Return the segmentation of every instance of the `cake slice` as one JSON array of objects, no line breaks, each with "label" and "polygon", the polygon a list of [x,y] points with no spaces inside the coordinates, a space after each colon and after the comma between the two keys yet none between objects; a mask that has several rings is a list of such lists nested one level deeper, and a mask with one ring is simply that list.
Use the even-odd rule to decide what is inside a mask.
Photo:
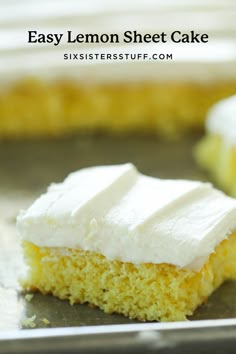
[{"label": "cake slice", "polygon": [[18,229],[21,236],[25,259],[28,265],[28,274],[23,285],[25,289],[37,290],[44,294],[50,293],[62,299],[67,299],[72,303],[89,303],[99,307],[108,313],[120,313],[133,319],[145,320],[171,321],[184,320],[226,279],[236,278],[236,210],[236,201],[213,188],[210,184],[183,180],[163,180],[141,175],[131,163],[123,165],[94,167],[80,170],[69,175],[63,183],[51,185],[46,193],[36,200],[29,209],[20,213],[17,220]]},{"label": "cake slice", "polygon": [[196,159],[200,166],[206,170],[219,187],[232,196],[236,197],[236,95],[219,102],[212,107],[208,114],[206,122],[206,135],[198,144],[195,151]]}]

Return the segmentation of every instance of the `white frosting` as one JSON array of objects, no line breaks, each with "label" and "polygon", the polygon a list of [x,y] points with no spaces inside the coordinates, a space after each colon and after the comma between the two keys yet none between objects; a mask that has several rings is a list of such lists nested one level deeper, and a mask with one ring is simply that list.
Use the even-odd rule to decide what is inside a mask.
[{"label": "white frosting", "polygon": [[201,267],[219,242],[226,238],[232,230],[236,229],[236,201],[213,188],[210,184],[181,180],[163,180],[141,175],[132,164],[114,166],[106,166],[83,169],[68,176],[63,183],[53,185],[49,187],[48,192],[35,201],[31,207],[18,216],[17,225],[22,239],[29,241],[41,247],[77,248],[97,252],[104,255],[109,259],[135,263],[166,263],[197,270]]},{"label": "white frosting", "polygon": [[214,105],[209,111],[206,123],[206,127],[208,132],[215,134],[220,135],[229,146],[236,146],[236,95],[229,98],[222,100]]},{"label": "white frosting", "polygon": [[[230,80],[236,77],[236,24],[235,20],[236,8],[234,0],[207,0],[191,1],[187,0],[179,2],[175,0],[162,1],[152,0],[138,0],[134,1],[120,0],[69,0],[65,2],[52,0],[42,1],[37,5],[26,0],[20,1],[4,1],[0,9],[0,25],[1,29],[0,48],[1,55],[0,62],[0,69],[1,85],[28,76],[37,76],[48,79],[58,79],[71,78],[87,83],[141,81],[194,81],[202,83],[218,80]],[[139,44],[132,43],[128,44],[121,42],[117,44],[87,44],[83,43],[67,44],[64,35],[61,44],[56,47],[52,44],[27,43],[29,30],[35,30],[39,33],[65,33],[70,29],[74,35],[81,33],[117,33],[122,38],[124,32],[128,30],[151,34],[164,32],[169,34],[179,29],[182,33],[188,33],[192,30],[198,33],[207,33],[209,37],[209,43],[201,44],[175,44],[171,43]],[[103,60],[63,61],[63,53],[104,54],[121,53],[173,54],[173,60],[160,61],[144,60],[132,61],[131,59],[122,61],[114,60]]]}]

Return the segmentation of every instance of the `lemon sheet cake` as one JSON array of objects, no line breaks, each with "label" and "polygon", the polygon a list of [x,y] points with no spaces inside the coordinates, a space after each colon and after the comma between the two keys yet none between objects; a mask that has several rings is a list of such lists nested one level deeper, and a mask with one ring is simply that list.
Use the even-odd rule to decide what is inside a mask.
[{"label": "lemon sheet cake", "polygon": [[[6,39],[0,43],[1,56],[0,69],[0,138],[50,136],[77,132],[98,131],[118,133],[141,132],[156,133],[170,137],[186,132],[203,130],[205,115],[209,107],[215,102],[236,92],[236,81],[235,66],[236,60],[235,21],[228,21],[236,11],[235,6],[218,1],[213,4],[207,1],[203,3],[193,2],[186,3],[146,1],[136,1],[134,9],[133,1],[101,1],[91,0],[86,2],[81,1],[68,1],[64,5],[60,2],[51,9],[46,7],[31,7],[29,12],[25,13],[25,6],[19,6],[16,11],[18,16],[5,6],[6,19],[0,19]],[[73,38],[78,34],[118,34],[120,43],[91,42],[87,43],[66,43],[65,38],[69,29]],[[37,34],[60,33],[64,34],[60,43],[27,43],[28,30],[32,28],[32,17],[37,25]],[[125,31],[136,32],[141,36],[165,33],[168,39],[167,43],[146,43],[142,40],[125,44],[122,40]],[[176,40],[180,41],[183,34],[189,35],[194,28],[196,33],[209,35],[209,43],[174,43],[169,40],[171,33],[179,29],[181,33],[176,35]],[[64,54],[71,56],[73,60],[64,60]],[[79,55],[88,56],[88,59],[78,59]],[[202,19],[203,14],[207,15],[207,20]],[[115,55],[119,58],[110,60]],[[121,61],[118,56],[124,56]]]},{"label": "lemon sheet cake", "polygon": [[206,170],[219,187],[232,196],[236,197],[236,96],[232,96],[215,104],[209,111],[206,122],[206,135],[197,145],[195,151],[196,159],[200,166]]},{"label": "lemon sheet cake", "polygon": [[18,229],[21,236],[23,250],[28,269],[28,273],[23,283],[24,289],[39,291],[45,294],[50,293],[73,304],[78,303],[88,303],[99,307],[107,313],[120,313],[133,319],[153,321],[172,321],[183,320],[208,298],[215,289],[225,280],[236,278],[236,201],[213,188],[210,184],[184,180],[162,180],[140,174],[132,164],[93,167],[80,170],[69,175],[63,183],[51,185],[46,193],[36,200],[29,209],[20,213],[17,220]]}]

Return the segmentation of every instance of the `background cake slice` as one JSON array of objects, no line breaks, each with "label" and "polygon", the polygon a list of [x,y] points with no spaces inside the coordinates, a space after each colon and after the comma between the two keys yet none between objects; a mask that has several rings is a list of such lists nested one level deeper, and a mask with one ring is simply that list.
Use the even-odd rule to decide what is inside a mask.
[{"label": "background cake slice", "polygon": [[[1,60],[0,64],[0,138],[16,138],[51,136],[57,136],[79,132],[103,132],[123,134],[144,132],[172,137],[181,134],[202,130],[207,110],[215,102],[236,92],[236,56],[235,25],[236,7],[234,1],[200,2],[196,0],[188,2],[168,1],[136,1],[134,9],[133,1],[106,1],[88,0],[85,6],[83,0],[78,1],[68,0],[42,4],[41,8],[32,6],[27,13],[21,3],[15,2],[13,12],[11,2],[0,3],[0,12],[8,15],[0,18],[0,25],[4,33],[4,38],[0,43]],[[120,43],[91,42],[87,43],[67,43],[67,31],[71,31],[73,39],[77,34],[85,35],[90,34],[118,34]],[[123,42],[125,31],[135,31],[144,38],[144,34],[152,36],[161,32],[166,34],[167,43]],[[60,33],[64,36],[58,46],[51,43],[27,43],[29,31],[37,30],[37,34]],[[209,38],[208,43],[174,43],[171,39],[172,32],[181,31],[176,37],[179,41],[184,34],[190,35],[193,30],[201,35],[206,34]],[[77,55],[77,60],[64,60],[64,54]],[[33,17],[35,28],[31,28]]]},{"label": "background cake slice", "polygon": [[72,303],[89,303],[99,307],[109,313],[115,312],[142,320],[159,320],[164,321],[183,320],[195,310],[224,280],[236,278],[236,201],[215,190],[208,184],[182,180],[161,180],[139,174],[132,164],[105,166],[83,169],[68,176],[63,183],[51,186],[30,208],[19,215],[17,223],[22,238],[24,255],[29,268],[24,284],[24,288],[53,294],[62,299],[67,299]]},{"label": "background cake slice", "polygon": [[199,165],[206,170],[219,187],[232,196],[236,197],[236,95],[216,103],[209,111],[206,122],[206,136],[200,141],[196,147],[195,152],[196,159]]}]

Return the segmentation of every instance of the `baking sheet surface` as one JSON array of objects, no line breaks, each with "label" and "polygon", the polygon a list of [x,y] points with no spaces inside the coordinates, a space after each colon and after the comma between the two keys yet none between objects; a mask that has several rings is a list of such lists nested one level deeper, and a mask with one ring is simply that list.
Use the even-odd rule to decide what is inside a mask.
[{"label": "baking sheet surface", "polygon": [[[15,220],[19,210],[28,207],[32,201],[42,193],[50,183],[62,181],[67,174],[80,168],[94,165],[133,162],[141,172],[153,176],[168,178],[181,178],[205,180],[205,177],[195,164],[192,157],[192,149],[198,137],[187,138],[173,142],[163,142],[154,137],[116,137],[94,136],[81,136],[62,140],[46,141],[4,142],[0,143],[0,330],[6,330],[19,329],[22,319],[36,315],[35,321],[37,328],[44,327],[61,327],[117,324],[131,323],[136,322],[119,315],[108,315],[99,310],[83,305],[70,306],[68,302],[59,300],[52,296],[35,295],[29,303],[20,293],[17,278],[24,273],[24,267],[15,226]],[[227,282],[210,297],[209,301],[198,309],[191,320],[232,318],[236,318],[236,282]],[[43,319],[49,319],[50,324],[45,324]]]}]

